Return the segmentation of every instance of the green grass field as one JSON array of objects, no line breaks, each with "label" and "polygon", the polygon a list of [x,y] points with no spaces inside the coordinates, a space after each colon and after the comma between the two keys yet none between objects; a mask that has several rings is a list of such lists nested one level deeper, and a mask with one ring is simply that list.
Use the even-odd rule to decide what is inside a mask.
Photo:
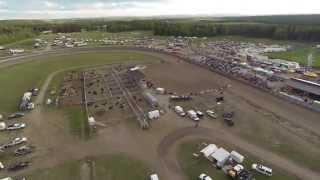
[{"label": "green grass field", "polygon": [[320,49],[315,49],[311,47],[301,47],[303,48],[298,48],[294,50],[285,52],[271,53],[266,54],[271,58],[283,59],[297,62],[303,65],[307,65],[307,58],[309,53],[312,52],[313,52],[314,61],[313,63],[313,67],[320,68]]},{"label": "green grass field", "polygon": [[68,107],[63,109],[63,110],[66,114],[69,120],[70,128],[72,134],[79,136],[79,138],[86,140],[87,139],[90,137],[90,129],[89,125],[87,121],[85,110],[82,107],[78,106],[74,106],[76,107]]},{"label": "green grass field", "polygon": [[[96,157],[79,161],[68,162],[53,168],[42,170],[38,170],[31,173],[25,175],[26,179],[35,180],[82,180],[81,176],[85,173],[82,167],[86,162],[89,164],[94,164],[94,166],[89,166],[89,173],[90,175],[94,174],[94,179],[97,180],[142,180],[146,179],[148,174],[152,171],[142,162],[128,157],[127,156],[118,154],[119,155],[109,155],[100,157]],[[94,171],[94,173],[91,172]]]},{"label": "green grass field", "polygon": [[74,68],[78,67],[100,65],[114,63],[119,63],[131,61],[140,61],[159,60],[155,57],[146,55],[141,53],[129,52],[100,52],[102,53],[82,54],[75,54],[77,55],[43,57],[34,61],[16,65],[5,68],[0,69],[0,85],[1,83],[0,93],[3,96],[0,96],[0,113],[5,113],[5,114],[17,111],[17,106],[19,102],[20,98],[24,92],[34,87],[41,87],[41,85],[50,73],[52,73],[56,71],[74,67]]},{"label": "green grass field", "polygon": [[[182,168],[182,169],[187,176],[189,180],[193,180],[197,178],[201,173],[205,173],[212,177],[213,179],[218,180],[230,180],[230,178],[225,175],[222,170],[217,169],[211,165],[210,166],[210,161],[202,157],[201,158],[197,158],[193,157],[192,153],[197,153],[201,150],[198,147],[199,142],[208,142],[208,141],[200,139],[183,143],[178,149],[177,153],[178,161]],[[290,176],[273,169],[273,174],[275,174],[271,177],[267,177],[256,173],[255,172],[254,177],[259,180],[297,180],[297,178],[295,177]],[[247,169],[249,169],[251,165],[254,160],[252,157],[248,158],[247,155],[244,164]]]}]

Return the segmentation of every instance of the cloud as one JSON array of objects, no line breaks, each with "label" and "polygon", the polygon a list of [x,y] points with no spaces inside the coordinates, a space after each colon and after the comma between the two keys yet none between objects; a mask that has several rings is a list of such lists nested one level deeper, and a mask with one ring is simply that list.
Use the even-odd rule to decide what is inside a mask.
[{"label": "cloud", "polygon": [[6,1],[2,1],[0,0],[0,9],[4,9],[7,8],[7,2]]},{"label": "cloud", "polygon": [[56,4],[56,3],[48,1],[45,1],[43,2],[45,6],[49,8],[54,8],[59,6]]},{"label": "cloud", "polygon": [[44,1],[43,3],[47,10],[48,9],[64,9],[64,6],[59,4],[55,2],[49,1]]},{"label": "cloud", "polygon": [[45,18],[73,18],[96,17],[132,16],[145,16],[168,15],[236,15],[246,15],[291,14],[315,14],[320,13],[320,0],[314,0],[295,1],[289,0],[270,0],[266,1],[248,0],[163,0],[0,0],[0,19],[15,18],[34,18],[38,19]]}]

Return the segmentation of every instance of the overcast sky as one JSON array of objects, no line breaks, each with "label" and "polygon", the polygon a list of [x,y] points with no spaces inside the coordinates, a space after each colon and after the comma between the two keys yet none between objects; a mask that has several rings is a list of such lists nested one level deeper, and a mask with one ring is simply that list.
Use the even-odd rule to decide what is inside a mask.
[{"label": "overcast sky", "polygon": [[147,16],[170,15],[255,15],[286,14],[320,14],[320,0],[0,0],[0,19],[41,19],[64,18],[106,17],[123,16]]}]

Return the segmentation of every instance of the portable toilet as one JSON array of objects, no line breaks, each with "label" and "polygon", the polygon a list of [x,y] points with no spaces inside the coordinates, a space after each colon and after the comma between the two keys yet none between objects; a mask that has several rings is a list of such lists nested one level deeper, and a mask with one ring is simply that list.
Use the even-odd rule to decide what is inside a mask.
[{"label": "portable toilet", "polygon": [[6,125],[5,122],[0,122],[0,130],[5,130],[6,129]]}]

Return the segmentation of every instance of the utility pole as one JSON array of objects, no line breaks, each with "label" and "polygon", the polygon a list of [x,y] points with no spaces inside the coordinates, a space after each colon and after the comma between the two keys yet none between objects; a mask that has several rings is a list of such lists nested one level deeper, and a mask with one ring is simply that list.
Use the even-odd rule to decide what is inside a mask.
[{"label": "utility pole", "polygon": [[312,69],[313,60],[314,60],[313,56],[313,52],[311,52],[308,54],[307,61],[307,65],[308,71]]}]

